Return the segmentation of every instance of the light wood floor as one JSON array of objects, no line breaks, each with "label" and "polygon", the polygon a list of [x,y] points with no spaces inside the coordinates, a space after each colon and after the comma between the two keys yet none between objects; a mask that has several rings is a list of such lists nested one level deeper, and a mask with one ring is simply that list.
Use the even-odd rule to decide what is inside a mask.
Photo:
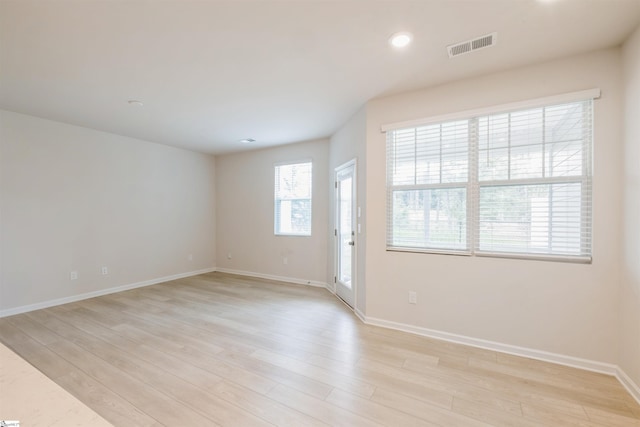
[{"label": "light wood floor", "polygon": [[208,274],[0,319],[0,340],[69,392],[116,426],[176,425],[181,426],[343,425],[348,426],[640,426],[640,407],[614,377],[364,325],[326,290],[216,273]]}]

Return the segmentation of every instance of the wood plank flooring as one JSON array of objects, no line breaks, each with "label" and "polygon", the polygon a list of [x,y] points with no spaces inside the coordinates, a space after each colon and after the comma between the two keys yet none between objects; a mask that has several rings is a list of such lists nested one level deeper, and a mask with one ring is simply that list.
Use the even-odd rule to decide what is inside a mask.
[{"label": "wood plank flooring", "polygon": [[149,426],[168,425],[191,426],[517,426],[640,426],[640,407],[614,377],[422,337],[363,324],[326,290],[219,273],[211,273],[0,319],[0,341],[115,426]]}]

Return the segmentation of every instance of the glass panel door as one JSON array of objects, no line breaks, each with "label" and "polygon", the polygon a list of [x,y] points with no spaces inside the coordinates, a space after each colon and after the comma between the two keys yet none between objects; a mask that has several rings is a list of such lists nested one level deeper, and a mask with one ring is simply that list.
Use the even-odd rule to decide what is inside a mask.
[{"label": "glass panel door", "polygon": [[351,289],[353,247],[354,243],[353,239],[352,208],[352,190],[353,180],[352,175],[338,181],[339,203],[339,213],[338,236],[340,244],[340,256],[338,260],[338,277],[343,284]]},{"label": "glass panel door", "polygon": [[352,161],[336,169],[335,181],[336,185],[335,237],[336,259],[336,294],[353,308],[355,297],[355,264],[356,252],[355,248],[356,240],[356,190],[355,161]]}]

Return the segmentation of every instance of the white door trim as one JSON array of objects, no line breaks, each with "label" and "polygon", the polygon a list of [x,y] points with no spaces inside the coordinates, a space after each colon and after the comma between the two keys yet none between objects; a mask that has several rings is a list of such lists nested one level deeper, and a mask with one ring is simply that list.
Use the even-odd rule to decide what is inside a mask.
[{"label": "white door trim", "polygon": [[[334,232],[334,240],[333,244],[334,250],[334,292],[337,297],[345,302],[349,306],[354,309],[357,299],[357,264],[358,254],[357,256],[358,240],[357,223],[358,219],[357,214],[357,159],[355,158],[343,164],[334,169],[334,210],[333,214]],[[337,222],[339,209],[337,185],[338,179],[338,174],[348,168],[353,168],[352,199],[352,226],[354,247],[353,248],[351,285],[352,289],[353,299],[350,304],[339,295],[339,286],[337,279],[339,275],[339,240],[336,232],[338,228]]]}]

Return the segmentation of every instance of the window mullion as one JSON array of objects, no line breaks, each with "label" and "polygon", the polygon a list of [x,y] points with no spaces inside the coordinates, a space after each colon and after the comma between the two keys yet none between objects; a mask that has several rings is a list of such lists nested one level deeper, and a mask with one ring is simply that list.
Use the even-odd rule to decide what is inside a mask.
[{"label": "window mullion", "polygon": [[478,237],[479,223],[479,196],[478,173],[479,151],[479,120],[477,116],[469,120],[468,172],[467,195],[467,239],[468,249],[472,254],[476,251]]}]

